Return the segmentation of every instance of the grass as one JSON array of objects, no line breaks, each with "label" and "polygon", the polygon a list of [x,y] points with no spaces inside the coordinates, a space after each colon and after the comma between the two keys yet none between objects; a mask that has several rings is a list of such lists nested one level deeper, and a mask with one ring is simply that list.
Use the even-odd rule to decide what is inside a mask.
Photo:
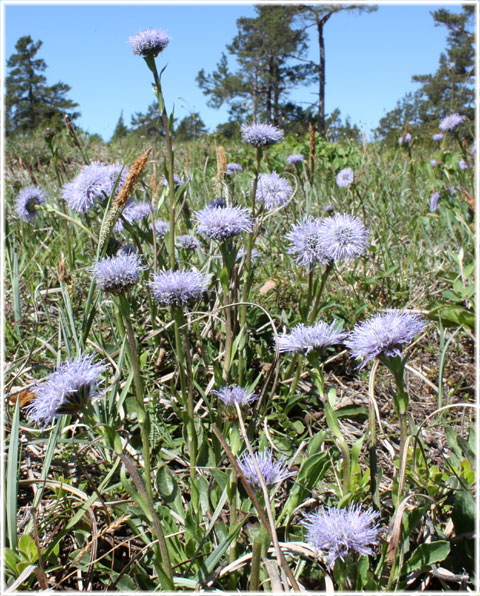
[{"label": "grass", "polygon": [[[280,586],[315,590],[380,591],[473,589],[476,583],[473,552],[475,464],[474,401],[474,211],[467,198],[473,194],[472,170],[460,171],[456,164],[462,155],[453,134],[439,148],[423,138],[412,148],[315,142],[314,174],[285,165],[288,153],[309,154],[309,139],[290,139],[266,150],[260,169],[288,176],[297,192],[285,208],[264,218],[253,243],[261,256],[253,262],[253,283],[242,302],[245,261],[234,262],[234,251],[247,246],[247,235],[237,237],[223,258],[219,243],[204,241],[194,252],[176,248],[176,264],[210,274],[209,290],[201,301],[175,312],[153,302],[147,284],[153,273],[169,266],[168,238],[152,235],[151,219],[125,226],[124,235],[114,234],[107,251],[113,251],[122,243],[136,246],[149,270],[127,296],[143,388],[143,406],[116,298],[96,290],[90,269],[95,261],[107,203],[100,203],[85,217],[63,209],[60,190],[83,166],[82,156],[64,131],[53,140],[57,163],[40,135],[6,143],[5,315],[7,479],[5,568],[7,585],[26,590],[51,589],[96,590],[278,590]],[[286,232],[307,215],[323,217],[327,206],[360,217],[370,232],[368,251],[362,258],[332,267],[321,296],[317,318],[336,320],[346,330],[375,313],[407,308],[422,314],[430,324],[403,352],[408,356],[404,378],[409,403],[403,440],[395,406],[396,382],[386,364],[371,364],[360,370],[343,345],[296,358],[275,352],[275,336],[308,319],[308,274],[287,252]],[[230,181],[217,173],[218,139],[208,138],[175,147],[175,172],[187,183],[175,194],[175,233],[196,233],[192,213],[220,195],[248,208],[255,167],[255,150],[242,142],[222,143],[228,160],[242,164],[243,172]],[[28,390],[66,360],[83,353],[94,353],[107,365],[99,398],[94,399],[88,412],[61,417],[44,429],[31,423],[22,407],[33,396]],[[353,504],[377,508],[382,531],[371,556],[350,555],[330,568],[305,540],[302,517],[322,506],[346,507]],[[170,220],[168,188],[161,185],[166,157],[164,146],[152,139],[130,138],[106,145],[78,133],[86,159],[130,165],[150,146],[153,150],[132,195],[151,204],[155,219]],[[254,450],[267,447],[284,456],[296,474],[272,490],[256,492],[244,484],[234,461],[250,445]],[[47,190],[48,202],[31,225],[16,218],[13,202],[20,188],[33,183]],[[223,408],[213,393],[228,380],[254,390],[261,398],[240,413]],[[337,188],[334,176],[347,165],[357,174],[354,187]],[[439,211],[429,211],[429,199],[434,190],[442,192]],[[238,324],[242,308],[246,309],[246,328]],[[226,334],[230,328],[233,341],[226,352]],[[321,269],[311,279],[318,290]],[[432,155],[442,163],[433,169]]]}]

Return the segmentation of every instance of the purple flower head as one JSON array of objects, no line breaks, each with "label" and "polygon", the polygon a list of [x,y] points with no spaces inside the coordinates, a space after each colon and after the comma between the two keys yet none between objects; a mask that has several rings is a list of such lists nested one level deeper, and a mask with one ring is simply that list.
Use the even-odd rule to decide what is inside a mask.
[{"label": "purple flower head", "polygon": [[156,234],[162,237],[164,237],[167,233],[169,231],[170,227],[168,223],[162,220],[159,219],[154,221],[154,229]]},{"label": "purple flower head", "polygon": [[435,159],[431,159],[433,160],[430,160],[430,163],[432,167],[435,167],[437,165],[437,161]]},{"label": "purple flower head", "polygon": [[333,322],[329,325],[322,321],[320,321],[312,326],[307,326],[303,324],[299,324],[292,329],[290,333],[281,333],[278,337],[278,348],[280,352],[295,352],[308,354],[311,350],[320,350],[329,346],[341,343],[346,338],[347,334],[338,330],[337,322]]},{"label": "purple flower head", "polygon": [[289,182],[276,173],[268,173],[264,174],[259,174],[256,192],[256,198],[263,202],[265,209],[274,209],[283,205],[289,200],[292,194],[293,190]]},{"label": "purple flower head", "polygon": [[178,271],[167,270],[154,275],[153,281],[149,283],[154,298],[158,304],[180,305],[184,305],[189,302],[201,300],[203,293],[207,291],[209,280],[209,276],[196,271],[176,270]]},{"label": "purple flower head", "polygon": [[344,343],[351,351],[352,356],[359,359],[364,358],[358,368],[363,368],[369,361],[380,355],[388,357],[401,357],[401,345],[410,343],[416,335],[426,328],[426,324],[420,315],[397,311],[393,311],[383,314],[377,314],[370,319],[356,325]]},{"label": "purple flower head", "polygon": [[[146,202],[135,203],[133,200],[128,203],[123,211],[122,215],[129,224],[131,224],[136,221],[139,221],[150,216],[151,213],[149,204]],[[123,222],[120,218],[114,226],[114,231],[118,232],[122,232],[124,228]]]},{"label": "purple flower head", "polygon": [[336,178],[336,182],[337,186],[342,187],[347,187],[351,185],[354,181],[354,174],[352,168],[344,168],[337,174]]},{"label": "purple flower head", "polygon": [[138,283],[140,279],[140,272],[147,268],[141,265],[139,255],[135,253],[126,254],[122,253],[115,256],[106,257],[98,261],[92,269],[98,288],[102,291],[118,295],[125,293],[132,287]]},{"label": "purple flower head", "polygon": [[329,259],[337,262],[356,258],[365,252],[368,247],[368,231],[360,220],[347,214],[337,214],[333,216],[323,219],[320,226],[319,233],[320,244],[324,254]]},{"label": "purple flower head", "polygon": [[256,147],[262,147],[272,145],[282,140],[284,135],[283,131],[272,125],[268,124],[254,124],[250,125],[246,125],[242,126],[241,131],[243,141],[247,142]]},{"label": "purple flower head", "polygon": [[295,164],[300,163],[304,161],[304,155],[302,154],[293,154],[288,156],[287,155],[286,162],[288,164]]},{"label": "purple flower head", "polygon": [[400,144],[405,144],[409,143],[412,139],[412,135],[408,132],[403,135],[399,137],[398,142]]},{"label": "purple flower head", "polygon": [[176,238],[177,242],[180,247],[186,250],[193,250],[199,247],[199,243],[198,239],[191,235],[185,234],[186,235],[181,235]]},{"label": "purple flower head", "polygon": [[434,211],[438,210],[439,206],[440,194],[439,192],[435,192],[431,195],[429,204],[430,208],[430,211]]},{"label": "purple flower head", "polygon": [[456,113],[454,113],[444,118],[440,121],[439,128],[444,131],[454,130],[458,126],[464,121],[464,117]]},{"label": "purple flower head", "polygon": [[289,254],[295,255],[295,261],[299,264],[307,267],[311,269],[317,264],[327,263],[327,260],[320,237],[320,232],[322,223],[322,219],[306,219],[305,221],[297,223],[287,235],[287,239],[291,242],[291,246],[287,250]]},{"label": "purple flower head", "polygon": [[243,170],[242,166],[240,164],[233,162],[229,163],[227,163],[226,168],[225,174],[229,176],[233,175],[234,174],[242,172]]},{"label": "purple flower head", "polygon": [[[285,457],[281,456],[278,460],[274,460],[271,450],[265,449],[261,453],[257,451],[254,455],[258,466],[267,487],[271,487],[276,484],[296,474],[295,471],[289,472]],[[237,456],[237,461],[248,482],[255,488],[260,489],[261,487],[258,475],[252,458],[247,451],[239,459]]]},{"label": "purple flower head", "polygon": [[169,36],[165,31],[153,29],[149,29],[144,31],[140,32],[133,36],[129,37],[129,42],[135,55],[139,55],[144,57],[151,56],[155,57],[166,48],[171,38]]},{"label": "purple flower head", "polygon": [[441,141],[443,139],[444,135],[443,133],[436,133],[432,135],[432,139],[435,141]]},{"label": "purple flower head", "polygon": [[307,529],[306,540],[326,561],[328,567],[332,568],[337,559],[344,560],[349,551],[354,551],[360,555],[369,555],[373,553],[371,546],[379,544],[378,535],[381,529],[376,523],[379,513],[370,508],[362,510],[360,506],[351,505],[348,509],[334,507],[322,508],[316,513],[306,515],[302,524]]},{"label": "purple flower head", "polygon": [[19,193],[15,201],[15,211],[19,218],[27,222],[33,221],[37,215],[37,211],[36,207],[39,205],[43,205],[46,201],[46,195],[43,190],[35,186],[29,186],[22,189]]},{"label": "purple flower head", "polygon": [[250,232],[253,228],[253,219],[247,208],[235,207],[212,207],[210,206],[194,213],[194,217],[198,225],[197,229],[199,233],[215,240],[223,240],[244,232]]},{"label": "purple flower head", "polygon": [[62,197],[67,203],[71,209],[79,213],[85,213],[93,206],[96,201],[102,200],[111,195],[114,190],[117,192],[123,185],[127,177],[128,170],[119,164],[105,165],[99,162],[93,162],[89,165],[83,167],[78,175],[70,182],[64,185],[61,193]]},{"label": "purple flower head", "polygon": [[237,385],[230,385],[222,388],[218,391],[212,389],[212,393],[217,396],[226,406],[233,407],[236,402],[241,406],[245,405],[259,398],[258,395],[243,388]]},{"label": "purple flower head", "polygon": [[81,356],[74,360],[66,363],[48,377],[47,380],[35,386],[33,390],[35,398],[26,408],[29,419],[35,423],[43,423],[44,427],[63,414],[75,414],[92,398],[96,395],[96,386],[100,375],[105,368],[104,364],[92,362],[93,356]]},{"label": "purple flower head", "polygon": [[471,167],[469,163],[467,163],[464,159],[460,159],[458,163],[458,165],[461,170],[465,170],[470,168]]},{"label": "purple flower head", "polygon": [[[180,178],[175,172],[173,175],[174,184],[175,188],[178,188],[184,184],[185,182],[182,180]],[[160,184],[166,187],[168,187],[168,180],[164,177],[160,180]]]}]

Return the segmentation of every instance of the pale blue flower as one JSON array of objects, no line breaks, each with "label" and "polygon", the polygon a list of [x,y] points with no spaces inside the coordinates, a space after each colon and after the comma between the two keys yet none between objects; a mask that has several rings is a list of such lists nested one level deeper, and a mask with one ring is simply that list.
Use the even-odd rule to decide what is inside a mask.
[{"label": "pale blue flower", "polygon": [[259,174],[257,185],[256,194],[256,198],[262,201],[266,210],[278,208],[288,202],[293,192],[292,187],[288,181],[276,173]]},{"label": "pale blue flower", "polygon": [[194,218],[197,223],[197,232],[208,237],[208,238],[221,241],[227,238],[243,233],[252,231],[253,227],[253,219],[248,209],[239,207],[218,207],[207,206],[207,207],[194,213]]},{"label": "pale blue flower", "polygon": [[245,125],[241,127],[242,139],[245,141],[256,147],[262,147],[272,145],[282,140],[284,135],[282,130],[270,124],[254,124],[250,125]]},{"label": "pale blue flower", "polygon": [[118,295],[126,292],[139,282],[141,271],[147,268],[141,265],[139,254],[130,252],[128,255],[123,252],[114,256],[106,257],[98,261],[92,269],[97,286],[102,291]]},{"label": "pale blue flower", "polygon": [[463,116],[456,113],[454,113],[444,118],[440,121],[439,128],[444,131],[454,130],[456,128],[463,122],[464,118]]},{"label": "pale blue flower", "polygon": [[434,211],[438,210],[439,206],[440,194],[439,192],[435,192],[431,195],[429,204],[430,208],[430,211]]},{"label": "pale blue flower", "polygon": [[[264,451],[254,453],[255,459],[267,488],[270,487],[296,474],[296,471],[288,471],[288,467],[286,464],[286,459],[283,455],[277,460],[273,459],[272,450],[264,449]],[[252,458],[247,451],[239,459],[237,456],[237,461],[248,482],[255,488],[260,489],[261,487],[258,475]]]},{"label": "pale blue flower", "polygon": [[241,407],[259,398],[258,395],[253,392],[236,385],[230,385],[222,388],[218,391],[212,389],[212,393],[217,396],[226,406],[233,407],[235,403],[239,404]]},{"label": "pale blue flower", "polygon": [[367,249],[369,245],[368,238],[368,231],[359,219],[347,214],[336,214],[322,220],[319,228],[318,235],[321,249],[326,258],[338,262],[346,260],[354,259],[363,254]]},{"label": "pale blue flower", "polygon": [[38,216],[37,206],[45,204],[46,200],[46,194],[41,188],[34,186],[29,186],[22,189],[19,193],[15,201],[15,211],[19,218],[27,222],[33,221]]},{"label": "pale blue flower", "polygon": [[139,55],[144,57],[151,56],[155,57],[166,48],[171,38],[164,30],[149,29],[144,31],[140,32],[133,36],[129,37],[129,42],[134,54]]},{"label": "pale blue flower", "polygon": [[354,181],[354,174],[352,168],[344,168],[337,174],[336,179],[337,186],[342,187],[347,187],[351,185]]},{"label": "pale blue flower", "polygon": [[320,235],[322,220],[309,218],[293,226],[291,231],[287,235],[287,239],[292,243],[287,249],[288,253],[293,255],[297,263],[310,269],[316,265],[326,263],[328,260],[324,250]]},{"label": "pale blue flower", "polygon": [[341,343],[346,338],[347,334],[338,329],[338,323],[334,321],[329,325],[322,320],[311,326],[307,326],[303,324],[299,324],[292,329],[290,333],[279,333],[277,344],[279,352],[294,352],[307,354],[313,350],[320,350],[327,347]]},{"label": "pale blue flower", "polygon": [[229,162],[231,163],[227,163],[226,168],[225,174],[228,176],[242,172],[243,170],[242,166],[240,164],[233,162]]},{"label": "pale blue flower", "polygon": [[286,163],[291,165],[292,164],[302,163],[304,160],[304,155],[302,154],[293,154],[286,157]]},{"label": "pale blue flower", "polygon": [[190,302],[200,300],[208,288],[209,280],[209,276],[196,271],[176,270],[178,271],[167,270],[154,275],[153,280],[149,285],[153,296],[157,303],[161,304],[178,305],[184,305]]}]

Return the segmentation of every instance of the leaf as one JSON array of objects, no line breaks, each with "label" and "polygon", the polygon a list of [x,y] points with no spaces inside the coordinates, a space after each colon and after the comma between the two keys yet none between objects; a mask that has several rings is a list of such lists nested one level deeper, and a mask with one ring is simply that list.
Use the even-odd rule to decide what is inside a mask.
[{"label": "leaf", "polygon": [[469,311],[462,306],[457,304],[443,303],[440,302],[433,305],[428,314],[429,319],[436,320],[440,319],[443,325],[448,327],[455,326],[460,326],[465,327],[473,331],[475,328],[475,314]]},{"label": "leaf", "polygon": [[450,542],[441,540],[429,543],[423,543],[414,551],[412,555],[405,563],[402,571],[405,573],[410,573],[415,570],[425,567],[444,560],[448,555],[450,551]]},{"label": "leaf", "polygon": [[454,524],[456,534],[458,535],[475,531],[475,516],[476,512],[475,501],[471,493],[465,490],[461,490],[455,493],[455,499],[452,514],[452,520]]}]

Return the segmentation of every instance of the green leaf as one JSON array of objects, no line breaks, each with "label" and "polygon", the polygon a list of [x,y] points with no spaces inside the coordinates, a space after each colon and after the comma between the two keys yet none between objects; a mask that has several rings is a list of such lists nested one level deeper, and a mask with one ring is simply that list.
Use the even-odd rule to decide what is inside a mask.
[{"label": "green leaf", "polygon": [[339,440],[343,441],[343,437],[338,421],[336,414],[329,402],[330,401],[325,401],[325,413],[328,426],[330,430]]},{"label": "green leaf", "polygon": [[447,303],[435,303],[428,314],[428,317],[433,320],[440,320],[444,326],[448,327],[457,326],[462,326],[474,331],[475,327],[475,315],[460,305]]},{"label": "green leaf", "polygon": [[9,546],[14,549],[17,544],[17,509],[18,487],[18,462],[20,445],[19,444],[20,403],[20,399],[17,399],[15,410],[12,422],[8,452],[6,485],[6,516]]},{"label": "green leaf", "polygon": [[473,532],[475,528],[475,522],[476,512],[475,501],[471,493],[465,490],[461,490],[455,493],[455,499],[452,514],[452,520],[454,524],[456,535]]},{"label": "green leaf", "polygon": [[38,557],[37,549],[33,538],[27,534],[23,534],[18,543],[18,548],[20,552],[24,554],[26,559],[31,563],[35,563],[37,561]]},{"label": "green leaf", "polygon": [[450,552],[450,542],[441,540],[429,543],[423,543],[414,551],[412,555],[405,563],[402,569],[403,573],[410,573],[415,570],[431,565],[438,562],[444,561]]}]

